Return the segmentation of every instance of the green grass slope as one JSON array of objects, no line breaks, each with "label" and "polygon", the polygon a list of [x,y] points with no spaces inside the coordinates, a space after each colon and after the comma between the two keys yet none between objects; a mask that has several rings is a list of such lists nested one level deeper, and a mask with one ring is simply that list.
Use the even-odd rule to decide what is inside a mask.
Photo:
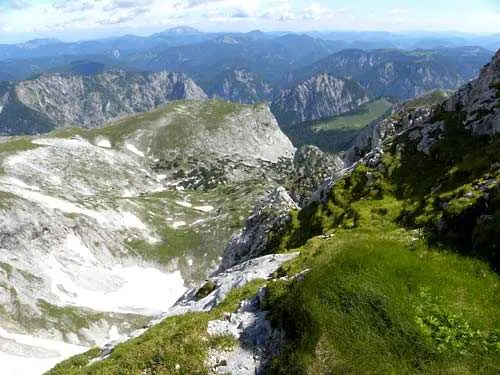
[{"label": "green grass slope", "polygon": [[380,172],[360,167],[333,187],[327,202],[295,214],[275,245],[282,251],[298,246],[301,256],[279,270],[279,276],[290,275],[309,269],[302,281],[281,281],[271,285],[267,305],[273,325],[285,332],[285,345],[281,353],[272,363],[270,374],[392,373],[459,374],[495,373],[500,372],[500,317],[497,312],[500,307],[500,279],[486,262],[457,254],[453,247],[429,243],[423,231],[404,228],[397,223],[405,204],[395,194],[394,185]]},{"label": "green grass slope", "polygon": [[[98,136],[103,136],[110,140],[113,146],[119,146],[129,137],[139,130],[150,129],[159,130],[163,133],[155,134],[155,142],[154,146],[159,148],[174,149],[187,146],[186,142],[190,139],[190,133],[204,129],[214,131],[223,124],[223,120],[228,116],[240,112],[246,107],[242,104],[216,100],[208,101],[174,101],[159,107],[153,111],[126,116],[122,119],[110,122],[101,127],[92,129],[68,128],[57,130],[50,135],[64,138],[77,135],[91,140]],[[164,125],[169,122],[168,130]]]},{"label": "green grass slope", "polygon": [[379,99],[363,105],[355,111],[339,116],[287,126],[282,126],[283,131],[291,140],[294,145],[298,147],[305,145],[314,145],[326,152],[336,152],[343,151],[349,148],[354,140],[361,130],[386,113],[393,105],[385,99]]}]

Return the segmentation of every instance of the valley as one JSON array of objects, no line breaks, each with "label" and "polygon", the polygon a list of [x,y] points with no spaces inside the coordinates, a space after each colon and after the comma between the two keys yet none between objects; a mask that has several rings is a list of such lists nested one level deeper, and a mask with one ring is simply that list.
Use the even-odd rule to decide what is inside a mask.
[{"label": "valley", "polygon": [[386,99],[380,99],[363,104],[356,109],[338,116],[328,117],[313,121],[309,121],[289,126],[282,126],[283,130],[296,146],[300,146],[308,144],[313,144],[319,147],[326,152],[341,152],[349,149],[360,132],[373,122],[387,114],[391,109],[393,104]]}]

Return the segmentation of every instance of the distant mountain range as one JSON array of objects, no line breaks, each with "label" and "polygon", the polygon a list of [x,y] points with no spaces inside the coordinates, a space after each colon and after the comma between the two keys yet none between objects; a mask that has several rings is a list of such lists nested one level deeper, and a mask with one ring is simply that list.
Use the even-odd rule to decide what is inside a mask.
[{"label": "distant mountain range", "polygon": [[[95,126],[124,114],[147,111],[170,100],[191,99],[182,93],[196,92],[195,99],[213,98],[242,103],[268,102],[281,125],[294,125],[354,111],[363,103],[383,97],[395,102],[408,99],[436,89],[453,90],[476,77],[482,66],[490,60],[494,52],[480,46],[452,46],[474,40],[483,45],[494,44],[499,36],[463,39],[428,36],[423,37],[384,33],[267,33],[259,31],[244,33],[205,33],[189,27],[178,27],[146,37],[128,35],[107,39],[69,43],[53,39],[39,39],[16,45],[0,45],[0,82],[7,81],[0,90],[0,134],[36,133],[67,125]],[[163,87],[157,77],[170,77],[173,81]],[[403,50],[394,47],[409,48],[435,46],[431,49]],[[109,80],[117,74],[121,79]]]},{"label": "distant mountain range", "polygon": [[[0,60],[13,59],[27,59],[56,56],[102,54],[111,56],[144,51],[157,47],[169,47],[199,43],[204,41],[213,40],[226,36],[239,39],[268,40],[294,33],[290,32],[264,32],[256,30],[245,33],[203,32],[188,26],[180,26],[147,36],[127,35],[101,39],[72,42],[65,42],[52,38],[36,39],[17,44],[0,44]],[[368,49],[393,48],[410,50],[415,49],[428,49],[476,45],[494,51],[500,47],[500,34],[486,35],[461,34],[453,33],[417,33],[363,32],[333,31],[331,32],[309,32],[301,34],[323,41],[335,47],[336,50],[349,49]]]},{"label": "distant mountain range", "polygon": [[[303,122],[318,120],[354,111],[366,102],[382,97],[390,98],[395,102],[413,97],[435,89],[455,89],[475,77],[492,53],[479,47],[466,47],[419,51],[379,50],[372,51],[346,50],[335,53],[310,65],[288,72],[284,78],[280,75],[291,65],[287,62],[293,54],[299,59],[306,60],[305,48],[292,48],[285,43],[282,49],[271,52],[270,43],[252,43],[233,48],[226,36],[222,40],[206,42],[211,45],[222,46],[213,59],[222,61],[213,72],[208,64],[204,69],[202,61],[210,60],[209,49],[205,43],[186,46],[193,59],[184,58],[185,63],[175,66],[183,73],[153,72],[141,72],[137,67],[113,68],[102,62],[79,60],[19,82],[5,82],[0,89],[0,134],[30,134],[49,131],[55,127],[70,126],[93,127],[126,114],[148,111],[171,100],[213,98],[244,103],[268,102],[279,123],[286,130],[291,124],[297,133]],[[195,72],[199,72],[198,76],[215,76],[212,80],[191,79]],[[240,56],[238,70],[231,63],[235,54]],[[273,81],[262,77],[272,71],[276,74]],[[319,43],[309,46],[309,51],[318,50]],[[278,41],[288,41],[296,38],[280,37]],[[227,51],[229,55],[225,61],[222,51]],[[186,47],[176,47],[179,53]]]},{"label": "distant mountain range", "polygon": [[444,34],[397,34],[378,32],[313,32],[307,33],[263,32],[256,30],[245,33],[207,33],[188,27],[178,27],[148,36],[125,35],[111,38],[73,42],[65,42],[55,39],[38,39],[18,44],[0,44],[0,80],[11,79],[25,79],[35,74],[67,65],[76,60],[89,60],[115,67],[125,67],[156,71],[163,70],[178,71],[190,75],[193,79],[204,81],[213,79],[226,70],[247,70],[261,75],[264,79],[272,81],[278,80],[285,74],[312,64],[334,53],[348,49],[356,49],[368,51],[383,49],[400,49],[404,50],[456,48],[466,46],[479,46],[489,51],[490,55],[500,47],[500,34],[480,37],[471,35],[460,36]]}]

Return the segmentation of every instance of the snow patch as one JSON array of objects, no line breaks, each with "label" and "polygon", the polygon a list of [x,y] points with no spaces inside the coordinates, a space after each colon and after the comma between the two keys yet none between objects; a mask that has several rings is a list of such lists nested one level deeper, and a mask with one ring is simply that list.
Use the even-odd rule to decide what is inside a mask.
[{"label": "snow patch", "polygon": [[173,229],[177,229],[181,227],[186,225],[187,223],[184,221],[177,221],[173,223],[172,226]]},{"label": "snow patch", "polygon": [[11,185],[11,186],[35,191],[40,191],[39,187],[27,184],[21,180],[15,177],[11,177],[9,176],[7,177],[0,177],[0,184]]},{"label": "snow patch", "polygon": [[176,201],[176,205],[177,204],[180,206],[188,208],[192,208],[192,204],[186,201]]},{"label": "snow patch", "polygon": [[104,138],[100,138],[96,140],[96,146],[104,148],[110,148],[112,147],[111,143],[108,139]]},{"label": "snow patch", "polygon": [[138,149],[137,150],[136,146],[130,143],[125,143],[125,148],[136,155],[140,157],[145,157],[144,153]]},{"label": "snow patch", "polygon": [[[46,264],[48,272],[51,278],[51,292],[57,296],[60,305],[86,307],[97,311],[123,313],[131,313],[149,315],[156,315],[170,308],[186,290],[180,271],[167,273],[153,267],[129,266],[116,265],[111,268],[106,268],[102,265],[90,265],[80,268],[79,279],[75,279],[73,273],[64,266],[54,255],[50,254],[47,259]],[[162,286],[161,296],[157,292],[157,286]],[[76,284],[80,279],[85,280],[85,286],[80,282]]]},{"label": "snow patch", "polygon": [[212,211],[215,208],[212,206],[206,205],[208,206],[195,206],[194,208],[195,210],[207,213]]},{"label": "snow patch", "polygon": [[0,180],[0,191],[4,191],[9,192],[29,201],[33,202],[52,210],[59,210],[65,213],[72,214],[80,214],[91,218],[95,220],[102,226],[117,229],[121,229],[134,228],[145,231],[149,228],[136,216],[129,212],[119,212],[111,210],[101,211],[92,210],[78,205],[72,202],[39,193],[39,192],[20,187],[17,185],[8,184],[2,185],[3,180]]},{"label": "snow patch", "polygon": [[66,248],[70,251],[72,255],[75,255],[85,262],[90,262],[96,264],[97,260],[93,253],[85,246],[82,243],[81,239],[74,234],[70,233],[66,239],[64,246]]},{"label": "snow patch", "polygon": [[38,375],[47,371],[53,367],[58,363],[70,357],[88,351],[87,347],[69,344],[64,342],[38,338],[32,336],[12,333],[0,328],[0,357],[1,371],[2,375]]}]

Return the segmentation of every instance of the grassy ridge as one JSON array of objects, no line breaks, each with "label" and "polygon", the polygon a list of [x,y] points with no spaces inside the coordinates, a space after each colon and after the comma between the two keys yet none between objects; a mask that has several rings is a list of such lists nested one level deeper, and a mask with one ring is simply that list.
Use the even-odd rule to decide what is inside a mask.
[{"label": "grassy ridge", "polygon": [[500,320],[498,316],[500,285],[498,277],[483,262],[463,259],[454,254],[439,252],[428,248],[423,241],[411,241],[404,233],[390,232],[383,237],[361,230],[338,230],[330,241],[315,239],[302,248],[303,257],[301,267],[312,269],[302,283],[276,284],[271,288],[267,306],[271,311],[271,319],[275,326],[286,329],[287,344],[280,356],[275,359],[271,373],[282,374],[344,373],[492,373],[500,369],[499,350]]},{"label": "grassy ridge", "polygon": [[[327,202],[297,216],[280,237],[280,249],[299,246],[300,257],[279,269],[278,276],[294,274],[306,269],[310,270],[302,281],[282,281],[271,285],[267,305],[273,325],[284,330],[286,334],[286,344],[280,355],[274,359],[270,374],[348,373],[461,373],[465,374],[494,373],[500,371],[500,316],[496,313],[500,307],[500,278],[484,262],[463,257],[440,247],[429,246],[425,238],[417,231],[401,228],[397,222],[404,203],[395,197],[393,188],[380,172],[360,167],[333,188]],[[327,237],[312,237],[327,232]]]},{"label": "grassy ridge", "polygon": [[[337,373],[458,373],[462,374],[495,373],[500,372],[500,280],[497,272],[500,220],[498,137],[473,137],[464,127],[461,113],[445,113],[438,110],[435,121],[444,121],[443,134],[433,134],[436,140],[429,154],[417,151],[417,143],[405,133],[386,150],[381,168],[373,170],[361,165],[333,186],[325,202],[315,204],[292,215],[287,227],[273,239],[274,250],[285,251],[298,246],[302,256],[278,271],[281,277],[309,269],[302,282],[280,282],[271,287],[267,304],[274,325],[286,332],[286,344],[280,355],[274,360],[271,373],[280,374]],[[326,237],[314,237],[326,233]]]},{"label": "grassy ridge", "polygon": [[[91,140],[98,136],[103,136],[110,140],[113,146],[120,146],[126,139],[138,130],[152,128],[157,132],[153,138],[152,149],[159,148],[176,149],[188,146],[189,137],[199,129],[216,130],[222,123],[226,116],[238,113],[245,108],[245,105],[218,100],[211,100],[207,101],[172,101],[149,112],[129,115],[122,119],[112,121],[101,127],[91,129],[71,128],[65,128],[54,131],[50,134],[55,137],[66,138],[77,135]],[[156,126],[166,124],[169,119],[168,126]]]}]

